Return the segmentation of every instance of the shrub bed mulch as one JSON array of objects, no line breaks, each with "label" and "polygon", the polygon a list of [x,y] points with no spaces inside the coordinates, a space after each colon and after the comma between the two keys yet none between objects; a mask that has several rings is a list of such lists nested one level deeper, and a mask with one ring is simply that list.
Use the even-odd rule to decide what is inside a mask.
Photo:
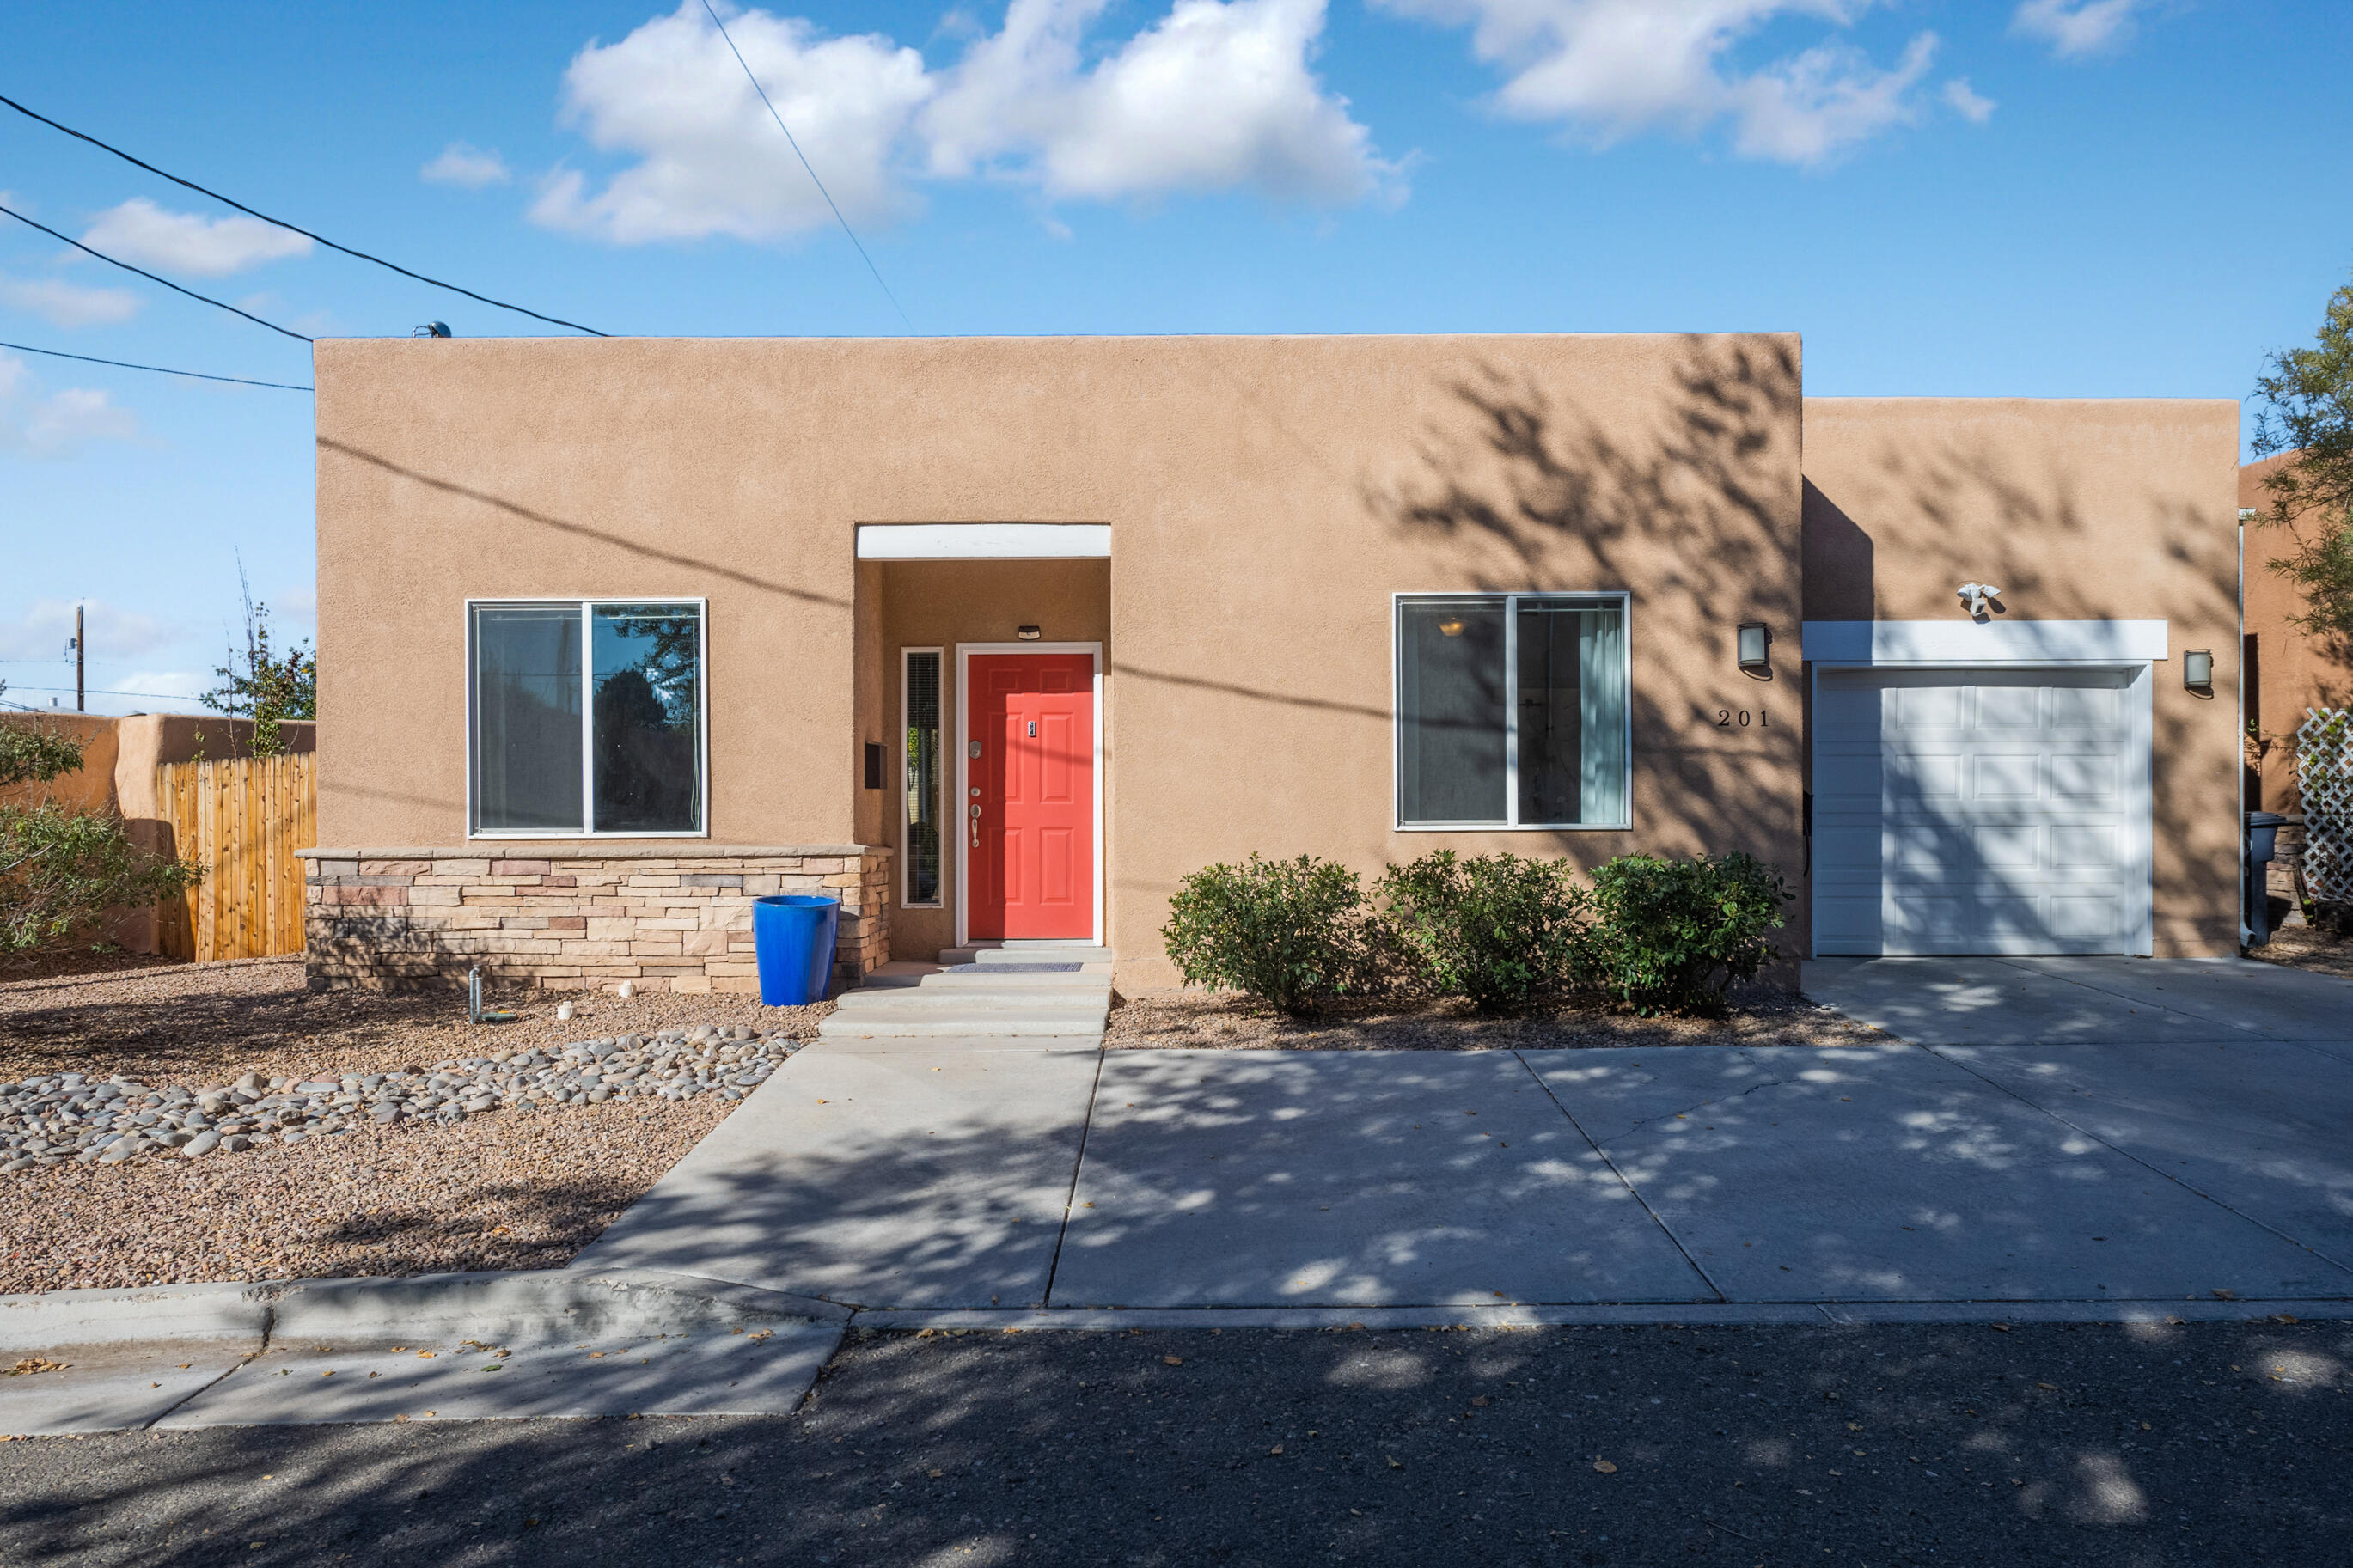
[{"label": "shrub bed mulch", "polygon": [[1124,999],[1111,1013],[1104,1043],[1106,1049],[1245,1048],[1327,1049],[1539,1049],[1715,1045],[1839,1047],[1885,1044],[1891,1037],[1791,992],[1757,990],[1737,994],[1724,1017],[1642,1017],[1602,1008],[1570,1008],[1509,1017],[1480,1017],[1463,1002],[1359,1004],[1312,1020],[1293,1020],[1238,993],[1187,990],[1146,993]]}]

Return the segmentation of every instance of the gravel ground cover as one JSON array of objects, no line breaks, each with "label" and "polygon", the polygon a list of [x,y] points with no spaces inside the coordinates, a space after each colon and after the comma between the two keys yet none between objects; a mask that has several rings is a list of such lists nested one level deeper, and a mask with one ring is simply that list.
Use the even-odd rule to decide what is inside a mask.
[{"label": "gravel ground cover", "polygon": [[1317,1020],[1292,1020],[1236,993],[1188,990],[1145,993],[1124,1000],[1111,1012],[1104,1045],[1107,1049],[1232,1048],[1356,1049],[1538,1049],[1682,1045],[1778,1045],[1843,1046],[1885,1042],[1887,1036],[1791,992],[1761,992],[1738,999],[1724,1018],[1641,1017],[1599,1010],[1573,1010],[1504,1018],[1481,1018],[1461,1001],[1415,1006],[1375,1005],[1335,1011]]},{"label": "gravel ground cover", "polygon": [[569,1259],[813,1033],[830,1005],[772,1010],[744,995],[571,996],[574,1018],[558,1018],[555,998],[521,1003],[522,1018],[509,1026],[469,1025],[461,998],[447,993],[310,992],[295,960],[127,971],[0,984],[0,1291],[558,1265]]},{"label": "gravel ground cover", "polygon": [[2353,978],[2353,935],[2304,924],[2276,928],[2268,945],[2246,949],[2247,957],[2283,966],[2301,968],[2345,978]]}]

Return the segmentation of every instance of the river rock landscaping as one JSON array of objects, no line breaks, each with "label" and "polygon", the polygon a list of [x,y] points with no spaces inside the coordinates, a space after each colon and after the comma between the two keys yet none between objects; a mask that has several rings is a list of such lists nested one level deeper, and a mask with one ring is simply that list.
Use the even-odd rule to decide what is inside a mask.
[{"label": "river rock landscaping", "polygon": [[116,1163],[142,1157],[228,1155],[273,1142],[289,1144],[343,1134],[364,1120],[383,1126],[421,1117],[453,1125],[489,1112],[600,1105],[616,1099],[651,1098],[677,1101],[709,1094],[732,1102],[756,1088],[799,1043],[787,1038],[762,1039],[749,1026],[701,1025],[645,1037],[631,1035],[574,1042],[549,1052],[533,1048],[503,1058],[471,1057],[440,1061],[431,1070],[412,1067],[306,1081],[248,1072],[231,1085],[151,1087],[132,1077],[94,1080],[77,1071],[0,1083],[0,1175],[67,1162]]},{"label": "river rock landscaping", "polygon": [[487,1000],[521,1016],[509,1024],[470,1023],[462,993],[308,989],[301,959],[152,966],[0,982],[0,1292],[563,1266],[648,1189],[815,1030],[832,1005],[770,1009],[742,994],[503,992]]}]

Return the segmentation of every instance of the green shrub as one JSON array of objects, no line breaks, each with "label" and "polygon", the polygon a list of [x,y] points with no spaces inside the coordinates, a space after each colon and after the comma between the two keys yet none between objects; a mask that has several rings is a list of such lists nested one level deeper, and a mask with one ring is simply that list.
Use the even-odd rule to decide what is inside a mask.
[{"label": "green shrub", "polygon": [[1312,1016],[1340,998],[1366,994],[1378,984],[1380,967],[1373,956],[1378,942],[1356,874],[1343,866],[1305,857],[1269,862],[1254,853],[1245,865],[1213,865],[1187,877],[1171,900],[1169,922],[1161,930],[1167,952],[1187,982],[1241,991],[1293,1016]]},{"label": "green shrub", "polygon": [[1636,855],[1613,859],[1593,872],[1596,921],[1587,942],[1583,970],[1588,983],[1645,1015],[1664,1011],[1720,1012],[1730,984],[1755,977],[1764,963],[1778,955],[1767,934],[1784,924],[1780,907],[1794,897],[1778,870],[1742,852],[1674,861]]},{"label": "green shrub", "polygon": [[121,818],[110,813],[71,810],[50,802],[31,807],[0,807],[0,951],[37,949],[69,941],[90,931],[108,909],[149,904],[182,896],[202,875],[198,866],[157,857],[132,845]]},{"label": "green shrub", "polygon": [[84,745],[69,733],[44,724],[27,725],[18,722],[0,723],[0,788],[30,783],[48,783],[66,773],[77,771],[82,766]]},{"label": "green shrub", "polygon": [[1588,921],[1589,896],[1573,883],[1566,862],[1499,854],[1460,859],[1451,850],[1439,850],[1402,867],[1390,866],[1375,890],[1385,905],[1384,919],[1438,994],[1465,996],[1481,1013],[1509,1013],[1572,989]]}]

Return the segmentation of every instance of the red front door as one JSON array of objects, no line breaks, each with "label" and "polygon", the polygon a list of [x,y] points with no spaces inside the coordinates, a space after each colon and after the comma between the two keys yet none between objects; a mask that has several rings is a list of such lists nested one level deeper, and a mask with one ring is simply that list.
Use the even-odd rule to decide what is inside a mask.
[{"label": "red front door", "polygon": [[1059,938],[1089,941],[1093,935],[1096,879],[1094,834],[1094,661],[1092,653],[973,654],[967,664],[967,792],[964,806],[967,870],[967,930],[972,940]]}]

